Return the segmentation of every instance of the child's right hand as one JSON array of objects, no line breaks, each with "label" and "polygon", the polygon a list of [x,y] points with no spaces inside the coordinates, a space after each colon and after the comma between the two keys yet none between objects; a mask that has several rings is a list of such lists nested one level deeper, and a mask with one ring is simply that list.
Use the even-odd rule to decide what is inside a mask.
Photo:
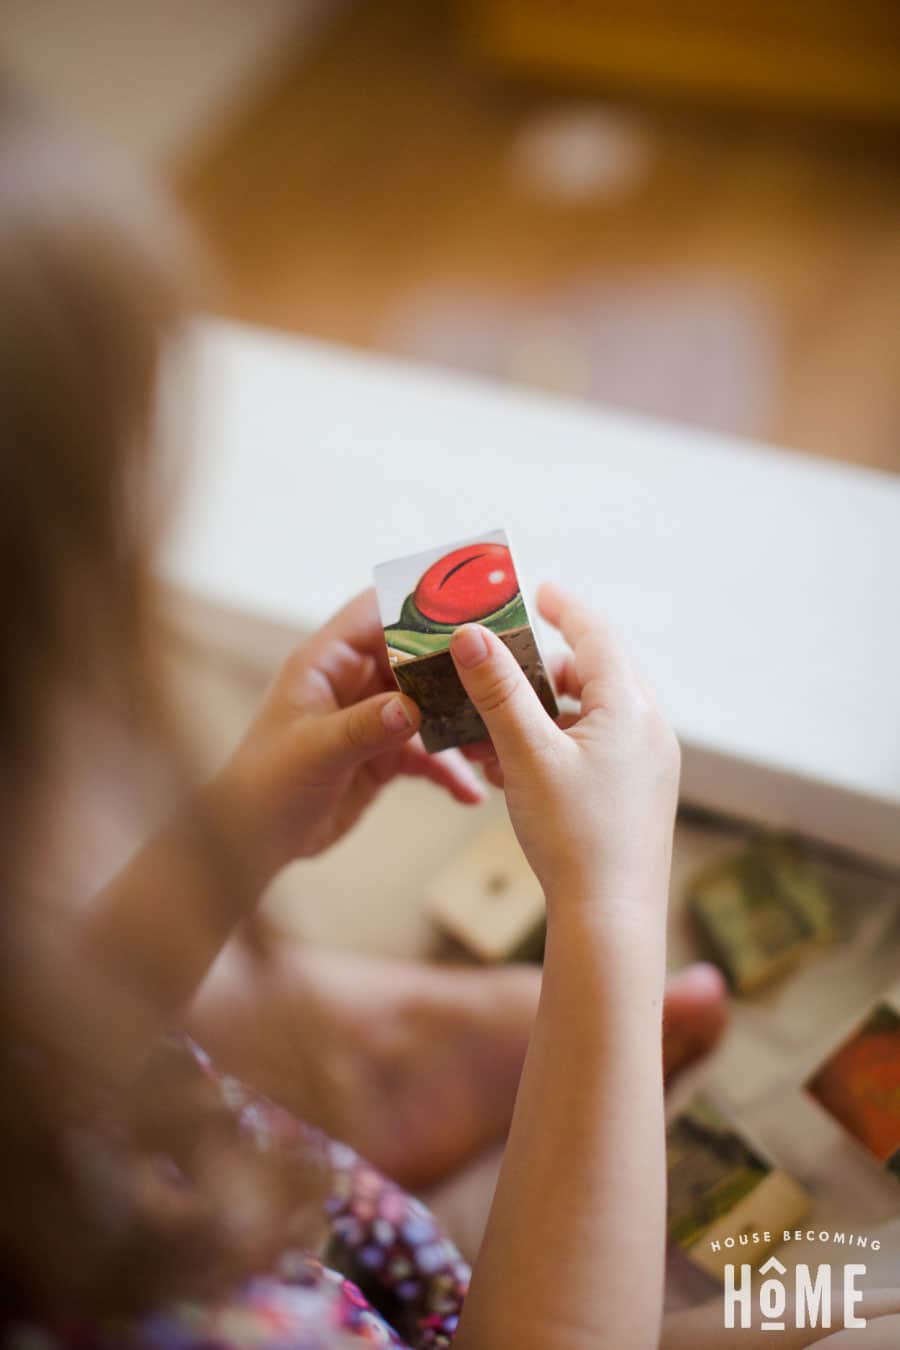
[{"label": "child's right hand", "polygon": [[470,624],[454,634],[451,649],[459,676],[486,725],[498,761],[513,826],[526,855],[544,889],[551,914],[557,906],[580,902],[621,911],[623,918],[638,918],[665,908],[680,762],[678,742],[602,620],[554,586],[544,585],[539,594],[539,610],[563,635],[571,648],[558,672],[559,692],[580,700],[580,715],[565,729],[551,721],[507,647],[486,628]]},{"label": "child's right hand", "polygon": [[[665,1200],[664,1116],[660,1048],[665,951],[665,911],[679,759],[674,737],[600,620],[553,587],[540,593],[540,611],[563,632],[572,650],[560,671],[560,691],[580,699],[580,714],[565,728],[551,721],[505,644],[482,627],[458,629],[450,644],[460,677],[484,720],[500,766],[513,826],[547,896],[548,925],[541,994],[490,1218],[454,1345],[461,1350],[485,1346],[649,1347],[658,1345],[664,1270]],[[547,1251],[554,1252],[553,1279],[547,1279]]]}]

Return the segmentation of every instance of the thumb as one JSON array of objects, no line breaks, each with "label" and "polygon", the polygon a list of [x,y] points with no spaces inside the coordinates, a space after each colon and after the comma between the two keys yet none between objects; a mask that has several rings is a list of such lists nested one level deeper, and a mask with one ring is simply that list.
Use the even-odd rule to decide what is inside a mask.
[{"label": "thumb", "polygon": [[534,757],[547,747],[555,727],[515,659],[504,643],[489,630],[481,625],[465,625],[456,631],[451,640],[450,650],[460,679],[468,695],[484,722],[501,764],[513,757]]},{"label": "thumb", "polygon": [[376,695],[318,719],[318,758],[337,768],[348,767],[369,760],[382,752],[399,746],[411,738],[419,728],[420,716],[418,708],[412,700],[398,692]]}]

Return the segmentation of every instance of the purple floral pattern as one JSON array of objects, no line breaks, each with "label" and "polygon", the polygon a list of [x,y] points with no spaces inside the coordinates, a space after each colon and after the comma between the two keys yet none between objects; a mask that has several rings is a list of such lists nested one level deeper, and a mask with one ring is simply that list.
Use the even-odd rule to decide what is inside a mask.
[{"label": "purple floral pattern", "polygon": [[308,1251],[292,1249],[282,1252],[275,1271],[252,1278],[226,1298],[211,1302],[176,1301],[133,1324],[71,1329],[64,1333],[30,1325],[6,1328],[4,1350],[351,1350],[358,1346],[398,1347],[402,1350],[443,1350],[451,1345],[468,1285],[469,1268],[426,1208],[343,1145],[330,1140],[229,1076],[219,1076],[205,1052],[185,1041],[197,1069],[215,1080],[225,1103],[256,1148],[319,1152],[333,1180],[325,1206],[330,1236],[324,1262]]}]

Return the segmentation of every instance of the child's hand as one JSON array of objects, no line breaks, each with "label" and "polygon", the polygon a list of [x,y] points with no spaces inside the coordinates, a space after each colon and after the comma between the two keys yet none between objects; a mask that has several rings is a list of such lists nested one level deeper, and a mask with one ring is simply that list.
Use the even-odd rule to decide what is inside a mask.
[{"label": "child's hand", "polygon": [[550,720],[508,649],[489,630],[471,624],[454,634],[451,650],[461,679],[487,726],[498,763],[488,767],[488,777],[504,786],[513,827],[552,907],[571,898],[599,899],[631,909],[648,901],[665,904],[679,772],[679,752],[676,739],[601,620],[556,587],[544,585],[539,595],[540,613],[560,630],[572,649],[557,671],[559,692],[580,700],[581,715],[564,729]]},{"label": "child's hand", "polygon": [[484,795],[476,774],[457,751],[437,756],[426,753],[417,734],[421,716],[414,702],[398,692],[389,665],[373,591],[359,595],[285,661],[247,734],[209,790],[224,816],[246,834],[247,845],[266,873],[274,871],[293,859],[318,854],[346,832],[387,782],[400,774],[428,778],[463,803],[478,803]]},{"label": "child's hand", "polygon": [[[560,671],[560,691],[581,700],[580,715],[564,728],[551,721],[504,643],[481,627],[460,628],[450,644],[462,680],[485,721],[502,774],[512,823],[547,896],[548,921],[541,994],[492,1208],[454,1345],[460,1350],[489,1346],[658,1346],[664,1270],[665,1162],[662,1076],[659,1052],[665,963],[664,919],[679,763],[676,741],[603,625],[590,612],[552,587],[540,593],[540,611],[561,630],[572,649]],[[550,1248],[556,1256],[553,1280],[545,1279]]]}]

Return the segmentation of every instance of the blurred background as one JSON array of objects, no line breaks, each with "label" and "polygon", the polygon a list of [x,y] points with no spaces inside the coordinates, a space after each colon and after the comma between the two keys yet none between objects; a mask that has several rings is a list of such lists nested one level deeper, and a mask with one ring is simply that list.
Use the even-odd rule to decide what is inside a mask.
[{"label": "blurred background", "polygon": [[[900,0],[0,0],[0,68],[79,124],[153,168],[177,196],[217,264],[219,312],[235,319],[785,446],[792,450],[900,472]],[[673,596],[659,639],[676,657],[660,667],[669,689],[713,690],[730,652],[746,651],[758,687],[725,681],[711,764],[726,763],[745,725],[791,729],[778,704],[790,660],[808,683],[831,658],[850,673],[834,686],[849,692],[820,728],[805,718],[792,744],[829,741],[834,785],[856,788],[855,763],[877,774],[870,819],[896,809],[894,727],[871,729],[890,701],[894,649],[888,516],[895,480],[859,475],[887,505],[821,559],[800,529],[780,554],[792,563],[773,629],[783,633],[791,602],[798,612],[790,648],[760,646],[758,631],[774,582],[747,547],[723,571],[742,581],[728,612],[664,574],[657,589]],[[784,1166],[819,1187],[822,1222],[854,1216],[860,1232],[893,1221],[884,1285],[896,1282],[897,1196],[802,1098],[799,1085],[851,1015],[897,977],[900,929],[897,880],[865,862],[827,856],[816,861],[839,912],[838,941],[761,1001],[736,999],[732,1025],[707,1082]],[[170,596],[166,649],[199,768],[214,769],[245,726],[276,662],[297,642],[296,628],[246,610],[246,577],[297,590],[296,614],[317,606],[321,587],[306,585],[292,497],[301,480],[259,451],[248,417],[215,448],[231,447],[229,493],[264,461],[255,515],[272,514],[274,545],[261,549],[236,528],[217,549],[221,521],[245,519],[243,495],[231,512],[196,498],[196,556],[215,561],[215,589]],[[437,933],[424,897],[436,871],[503,811],[496,798],[474,819],[404,782],[336,849],[281,874],[263,912],[284,938],[388,956],[433,956]],[[668,953],[674,968],[698,954],[683,902],[690,879],[744,847],[747,826],[696,814],[681,817],[676,833]],[[803,791],[830,828],[816,782],[790,773],[772,793],[762,751],[735,762],[765,820],[777,824]],[[437,1205],[465,1251],[476,1251],[496,1165],[490,1158]],[[793,491],[796,517],[809,522],[831,493],[804,495],[808,474],[775,503],[761,493],[746,500],[741,537],[784,516]],[[89,864],[133,844],[104,799]],[[630,575],[614,575],[607,595],[649,617],[661,612]],[[308,371],[271,424],[290,433],[312,376]],[[710,634],[702,682],[679,630]],[[713,466],[710,500],[734,512],[734,486]],[[830,647],[802,608],[814,591],[816,617],[840,618]],[[871,656],[843,622],[857,605],[864,639],[886,635]],[[619,524],[646,555],[644,510]],[[670,1306],[705,1295],[688,1280],[670,1282]],[[684,525],[662,491],[651,519]],[[868,589],[844,575],[849,554],[865,562]],[[585,558],[595,550],[587,512],[579,523]],[[283,390],[278,361],[274,375],[247,389]],[[247,412],[212,385],[209,403]],[[886,677],[852,682],[868,660]],[[333,408],[324,399],[312,424],[329,426]],[[444,469],[423,445],[424,476]],[[323,435],[308,457],[328,459],[330,440]],[[850,756],[860,726],[868,759]],[[635,454],[635,480],[642,486],[649,466]],[[515,444],[496,447],[515,471]],[[218,482],[214,454],[202,483]],[[559,469],[547,446],[547,481]]]},{"label": "blurred background", "polygon": [[893,0],[490,0],[0,0],[0,46],[5,69],[78,121],[155,166],[174,189],[218,261],[221,312],[244,320],[453,367],[882,468],[900,470],[900,6]]},{"label": "blurred background", "polygon": [[0,0],[4,67],[75,119],[157,166],[184,203],[220,266],[220,310],[232,317],[425,360],[885,468],[900,469],[900,5],[890,0],[466,0]]}]

